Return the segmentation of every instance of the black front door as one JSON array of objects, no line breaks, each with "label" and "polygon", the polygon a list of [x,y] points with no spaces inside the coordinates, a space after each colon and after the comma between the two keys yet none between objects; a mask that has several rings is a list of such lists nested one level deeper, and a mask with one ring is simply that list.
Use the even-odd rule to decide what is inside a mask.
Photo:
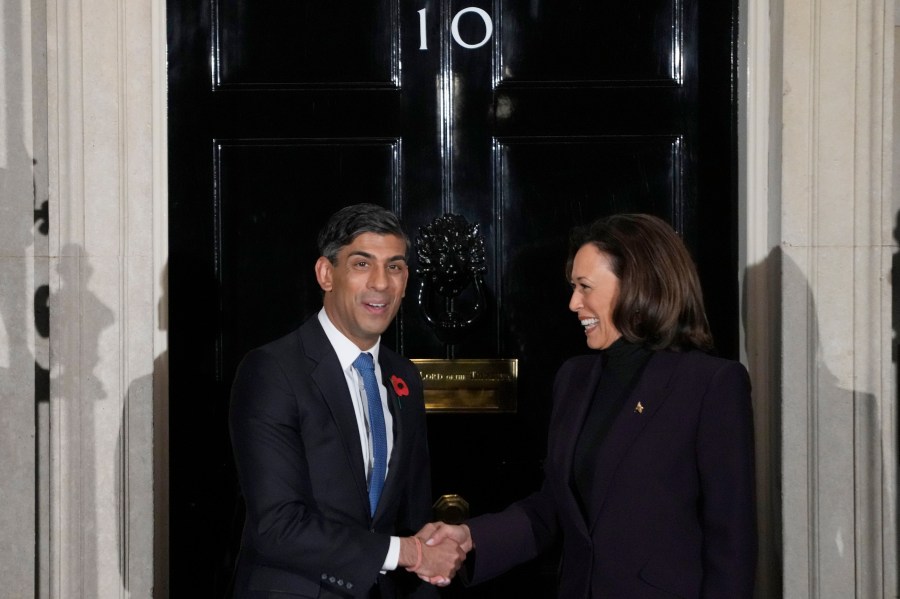
[{"label": "black front door", "polygon": [[[321,305],[313,270],[316,232],[328,215],[343,205],[367,200],[397,211],[411,236],[443,213],[457,213],[479,227],[485,247],[485,312],[468,335],[448,348],[426,323],[415,301],[419,279],[413,275],[403,309],[384,341],[410,358],[516,358],[520,362],[515,413],[429,414],[435,496],[457,492],[469,500],[473,514],[496,510],[538,487],[553,374],[565,358],[586,351],[580,326],[567,310],[568,290],[563,271],[569,228],[613,212],[651,212],[669,221],[681,232],[698,263],[720,354],[737,354],[738,305],[736,264],[735,3],[694,0],[651,0],[632,4],[599,0],[447,1],[169,0],[169,64],[171,587],[173,596],[220,596],[226,586],[242,518],[227,433],[228,393],[236,365],[246,350],[289,332]],[[489,597],[550,595],[555,568],[554,557],[465,596]]]}]

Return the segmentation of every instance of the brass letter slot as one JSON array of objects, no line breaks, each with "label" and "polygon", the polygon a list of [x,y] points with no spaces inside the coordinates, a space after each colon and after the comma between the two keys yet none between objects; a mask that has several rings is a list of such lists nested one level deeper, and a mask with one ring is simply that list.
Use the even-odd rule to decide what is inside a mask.
[{"label": "brass letter slot", "polygon": [[516,412],[517,359],[456,359],[452,360],[432,359],[413,359],[412,361],[419,369],[423,380],[426,409],[431,412]]}]

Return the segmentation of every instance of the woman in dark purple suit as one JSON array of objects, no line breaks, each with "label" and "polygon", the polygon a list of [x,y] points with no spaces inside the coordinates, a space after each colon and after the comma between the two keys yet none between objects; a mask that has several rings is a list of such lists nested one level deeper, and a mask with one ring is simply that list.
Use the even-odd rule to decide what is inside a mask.
[{"label": "woman in dark purple suit", "polygon": [[752,414],[748,374],[740,363],[711,356],[712,343],[695,266],[679,237],[666,222],[650,215],[634,214],[604,218],[576,233],[566,270],[573,289],[569,307],[583,325],[587,346],[600,352],[570,359],[562,366],[555,379],[544,483],[540,491],[501,512],[477,517],[462,526],[436,525],[430,543],[450,536],[468,550],[467,569],[470,585],[490,578],[536,556],[560,537],[563,549],[558,596],[565,599],[588,598],[658,599],[669,598],[735,599],[752,597],[757,549],[755,518]]}]

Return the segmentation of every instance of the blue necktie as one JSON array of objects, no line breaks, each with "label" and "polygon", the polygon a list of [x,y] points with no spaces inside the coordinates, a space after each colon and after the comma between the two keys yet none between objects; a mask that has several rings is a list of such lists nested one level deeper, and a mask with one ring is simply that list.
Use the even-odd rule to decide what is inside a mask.
[{"label": "blue necktie", "polygon": [[363,382],[368,404],[369,418],[373,449],[374,464],[369,485],[369,493],[370,513],[374,515],[384,484],[387,460],[387,443],[384,416],[379,388],[375,373],[373,359],[370,353],[361,353],[352,364],[361,375]]}]

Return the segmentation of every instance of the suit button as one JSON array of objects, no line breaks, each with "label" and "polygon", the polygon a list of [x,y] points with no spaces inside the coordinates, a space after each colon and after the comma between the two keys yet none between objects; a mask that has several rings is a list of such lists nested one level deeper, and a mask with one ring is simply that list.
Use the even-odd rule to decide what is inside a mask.
[{"label": "suit button", "polygon": [[339,586],[343,586],[344,585],[344,581],[342,579],[338,579],[337,583]]},{"label": "suit button", "polygon": [[334,583],[336,582],[336,578],[334,576],[330,576],[329,578],[329,582]]},{"label": "suit button", "polygon": [[328,576],[327,573],[323,573],[321,576],[322,581],[323,580],[327,580]]},{"label": "suit button", "polygon": [[351,582],[347,582],[346,584],[346,588],[349,590],[353,588],[353,584]]}]

